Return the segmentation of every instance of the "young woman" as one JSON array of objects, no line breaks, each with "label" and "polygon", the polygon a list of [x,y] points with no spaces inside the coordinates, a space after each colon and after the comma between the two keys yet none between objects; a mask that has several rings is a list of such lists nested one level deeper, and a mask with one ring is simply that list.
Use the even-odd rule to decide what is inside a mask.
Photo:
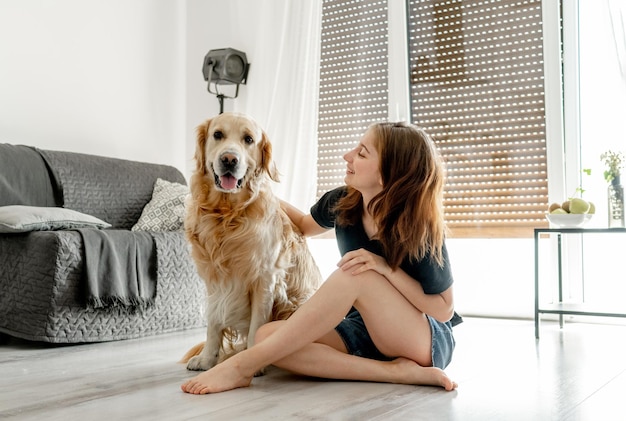
[{"label": "young woman", "polygon": [[287,320],[268,323],[258,331],[254,345],[184,383],[180,388],[187,393],[201,394],[219,392],[250,385],[255,373],[271,364],[299,374],[322,378],[441,386],[446,390],[453,390],[458,386],[442,371],[450,362],[455,344],[451,326],[461,321],[454,311],[453,281],[444,240],[445,230],[442,211],[443,167],[432,139],[421,129],[405,123],[377,123],[368,129],[355,149],[344,155],[347,165],[345,186],[328,192],[305,214],[284,202],[282,207],[305,235],[314,236],[334,227],[342,257],[337,268],[316,293]]}]

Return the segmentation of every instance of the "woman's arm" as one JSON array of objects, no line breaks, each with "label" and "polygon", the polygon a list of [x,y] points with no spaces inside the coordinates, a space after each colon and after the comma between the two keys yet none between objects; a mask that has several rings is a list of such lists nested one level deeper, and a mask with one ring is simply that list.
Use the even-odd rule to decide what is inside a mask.
[{"label": "woman's arm", "polygon": [[280,199],[281,207],[295,225],[297,226],[304,236],[309,237],[321,234],[329,230],[320,226],[313,218],[310,214],[306,214],[290,204]]},{"label": "woman's arm", "polygon": [[429,315],[440,322],[447,322],[452,318],[454,313],[453,290],[452,286],[441,293],[437,294],[426,294],[423,289],[421,284],[407,274],[402,269],[398,268],[390,274],[387,278],[392,285],[410,302],[419,310]]},{"label": "woman's arm", "polygon": [[338,266],[344,270],[352,270],[352,274],[355,275],[370,270],[374,270],[385,277],[414,307],[441,322],[446,322],[450,320],[454,313],[453,290],[452,286],[441,293],[437,294],[426,294],[423,289],[422,285],[401,269],[399,268],[392,270],[383,257],[374,254],[364,249],[359,249],[345,254],[339,263]]}]

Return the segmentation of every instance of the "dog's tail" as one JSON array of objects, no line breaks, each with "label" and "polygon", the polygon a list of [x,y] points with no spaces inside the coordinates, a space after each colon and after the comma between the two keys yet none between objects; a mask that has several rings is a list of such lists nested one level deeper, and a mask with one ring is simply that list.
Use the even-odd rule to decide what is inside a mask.
[{"label": "dog's tail", "polygon": [[188,351],[187,352],[179,362],[182,363],[186,363],[193,357],[200,354],[204,346],[204,342],[203,342],[194,346]]}]

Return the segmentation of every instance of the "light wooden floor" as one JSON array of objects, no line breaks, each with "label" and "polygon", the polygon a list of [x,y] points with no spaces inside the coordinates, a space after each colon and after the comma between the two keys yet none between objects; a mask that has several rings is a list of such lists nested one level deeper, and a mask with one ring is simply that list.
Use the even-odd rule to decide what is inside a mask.
[{"label": "light wooden floor", "polygon": [[525,321],[466,318],[466,322],[456,328],[457,348],[453,362],[446,372],[460,384],[456,392],[446,392],[437,388],[382,384],[317,380],[294,376],[274,368],[266,376],[254,379],[252,387],[210,396],[193,396],[182,393],[178,386],[193,374],[176,362],[189,347],[203,339],[203,331],[196,330],[136,340],[84,345],[52,346],[13,340],[0,344],[0,419],[49,420],[270,420],[603,420],[626,420],[626,326],[568,323],[561,332],[555,323],[542,322],[540,341],[535,341],[532,321]]}]

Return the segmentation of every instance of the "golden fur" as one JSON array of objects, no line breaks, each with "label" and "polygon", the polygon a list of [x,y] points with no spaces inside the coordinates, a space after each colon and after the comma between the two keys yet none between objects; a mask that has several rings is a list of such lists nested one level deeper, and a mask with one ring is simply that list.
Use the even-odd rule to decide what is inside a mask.
[{"label": "golden fur", "polygon": [[192,348],[183,359],[190,370],[206,370],[238,350],[236,345],[251,346],[257,329],[264,323],[288,318],[317,288],[321,281],[321,275],[307,247],[305,239],[282,210],[278,199],[271,190],[270,180],[279,181],[272,159],[272,146],[266,134],[256,122],[243,114],[225,113],[204,122],[197,129],[197,140],[195,156],[196,168],[190,180],[191,195],[187,205],[185,231],[199,275],[205,282],[208,295],[207,324],[207,337],[205,345]]}]

